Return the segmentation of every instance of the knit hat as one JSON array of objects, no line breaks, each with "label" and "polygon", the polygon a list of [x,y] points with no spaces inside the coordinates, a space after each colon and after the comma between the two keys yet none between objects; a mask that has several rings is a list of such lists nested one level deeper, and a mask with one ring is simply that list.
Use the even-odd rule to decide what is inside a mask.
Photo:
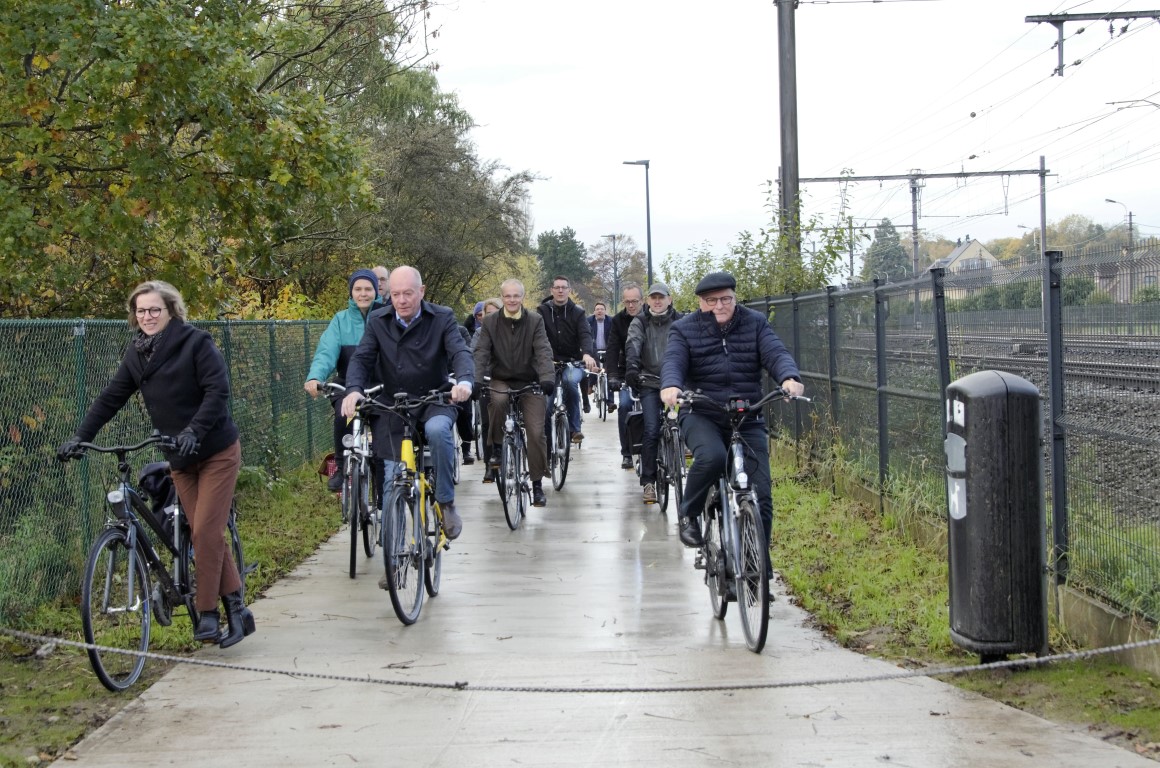
[{"label": "knit hat", "polygon": [[473,315],[477,315],[481,313],[484,309],[485,303],[484,301],[479,301],[474,305]]},{"label": "knit hat", "polygon": [[368,280],[374,289],[376,298],[379,298],[378,283],[378,277],[374,272],[368,269],[359,269],[352,273],[348,282],[348,295],[352,294],[354,283],[358,280]]}]

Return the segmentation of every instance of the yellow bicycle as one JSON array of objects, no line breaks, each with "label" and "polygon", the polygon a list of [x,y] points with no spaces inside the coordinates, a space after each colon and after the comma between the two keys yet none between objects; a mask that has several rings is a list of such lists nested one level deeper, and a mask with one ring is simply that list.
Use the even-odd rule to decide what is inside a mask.
[{"label": "yellow bicycle", "polygon": [[425,594],[436,597],[440,587],[443,551],[449,547],[449,540],[444,533],[442,511],[435,499],[435,479],[433,463],[415,414],[425,405],[447,403],[447,391],[437,390],[419,398],[411,398],[405,393],[396,394],[393,405],[375,401],[374,410],[396,414],[405,424],[398,459],[399,467],[394,478],[387,483],[383,508],[382,545],[387,585],[394,611],[404,625],[413,624],[420,616]]}]

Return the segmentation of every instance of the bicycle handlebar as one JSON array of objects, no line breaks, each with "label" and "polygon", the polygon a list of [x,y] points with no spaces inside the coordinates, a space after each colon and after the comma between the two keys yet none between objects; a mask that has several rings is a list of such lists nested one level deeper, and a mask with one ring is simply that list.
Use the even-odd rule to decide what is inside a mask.
[{"label": "bicycle handlebar", "polygon": [[[164,449],[176,449],[176,440],[170,436],[154,433],[137,444],[131,445],[103,446],[88,442],[81,442],[77,444],[77,448],[86,451],[92,451],[100,453],[109,453],[123,455],[134,452],[153,445],[160,445]],[[81,458],[78,456],[70,458]]]},{"label": "bicycle handlebar", "polygon": [[503,395],[515,396],[517,397],[526,393],[543,394],[542,390],[538,383],[532,383],[516,389],[497,390],[489,386],[486,388],[488,392]]},{"label": "bicycle handlebar", "polygon": [[779,386],[769,392],[756,402],[752,403],[744,399],[731,397],[724,405],[699,391],[684,390],[678,396],[678,404],[691,405],[698,402],[711,405],[729,414],[748,414],[758,410],[765,405],[777,399],[811,402],[810,398],[803,396],[791,395]]},{"label": "bicycle handlebar", "polygon": [[[326,396],[333,401],[342,398],[348,391],[346,387],[333,382],[326,382],[321,386],[325,392]],[[372,396],[382,390],[384,385],[380,384],[363,391],[363,395],[366,397]]]}]

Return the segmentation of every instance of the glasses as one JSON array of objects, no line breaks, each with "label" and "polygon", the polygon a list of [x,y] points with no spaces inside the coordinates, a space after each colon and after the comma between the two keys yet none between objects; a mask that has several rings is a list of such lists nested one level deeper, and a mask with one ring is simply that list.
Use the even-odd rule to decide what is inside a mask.
[{"label": "glasses", "polygon": [[641,300],[637,299],[639,300],[625,300],[622,302],[626,305],[633,305],[633,306],[637,305],[641,303]]},{"label": "glasses", "polygon": [[147,315],[154,318],[159,317],[164,310],[164,307],[152,307],[144,308],[135,308],[135,316],[141,318]]},{"label": "glasses", "polygon": [[729,295],[724,296],[714,297],[700,297],[700,301],[709,307],[714,307],[719,305],[723,307],[731,306],[735,300],[735,296]]},{"label": "glasses", "polygon": [[521,293],[520,295],[504,295],[501,297],[503,301],[508,302],[522,301],[524,297]]}]

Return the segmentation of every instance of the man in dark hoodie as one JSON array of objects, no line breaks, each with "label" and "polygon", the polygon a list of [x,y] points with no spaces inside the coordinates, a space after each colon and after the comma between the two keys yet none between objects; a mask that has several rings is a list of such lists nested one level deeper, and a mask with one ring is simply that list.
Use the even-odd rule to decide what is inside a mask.
[{"label": "man in dark hoodie", "polygon": [[[555,363],[582,360],[587,370],[593,371],[597,369],[591,335],[584,310],[569,298],[570,282],[567,277],[557,275],[552,282],[551,293],[537,308],[544,320]],[[579,382],[584,373],[577,368],[571,366],[565,369],[564,394],[572,440],[577,443],[582,442]],[[550,423],[552,403],[549,397],[546,434],[551,445]]]},{"label": "man in dark hoodie", "polygon": [[622,301],[625,307],[612,318],[605,364],[608,373],[610,390],[617,391],[618,395],[609,406],[609,411],[615,410],[616,400],[619,399],[620,412],[618,416],[618,426],[623,469],[633,469],[630,440],[628,435],[627,422],[631,404],[630,394],[623,386],[626,369],[625,345],[629,325],[641,311],[643,302],[641,288],[636,282],[629,282],[622,289]]}]

